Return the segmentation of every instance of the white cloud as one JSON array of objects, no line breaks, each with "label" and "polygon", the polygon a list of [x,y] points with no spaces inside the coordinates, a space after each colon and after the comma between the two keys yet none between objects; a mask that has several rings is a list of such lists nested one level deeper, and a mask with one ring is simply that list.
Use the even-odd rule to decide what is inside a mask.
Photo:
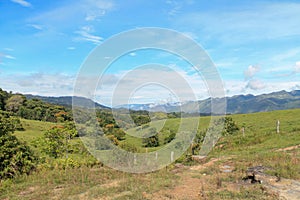
[{"label": "white cloud", "polygon": [[136,54],[135,52],[131,52],[129,55],[133,57],[137,55]]},{"label": "white cloud", "polygon": [[114,9],[115,5],[111,0],[80,0],[76,1],[72,1],[72,3],[66,4],[62,6],[59,6],[45,12],[42,12],[28,19],[29,22],[35,24],[41,24],[45,25],[54,29],[65,29],[70,27],[75,28],[80,23],[84,23],[93,21],[97,20],[106,15],[106,14]]},{"label": "white cloud", "polygon": [[299,55],[300,55],[300,48],[294,48],[292,49],[291,49],[285,52],[283,52],[272,57],[271,60],[271,61],[275,62],[279,62],[295,57]]},{"label": "white cloud", "polygon": [[32,6],[31,3],[27,2],[29,1],[21,0],[11,0],[11,1],[20,5],[24,7],[31,7]]},{"label": "white cloud", "polygon": [[3,56],[8,59],[16,59],[14,56],[8,55]]},{"label": "white cloud", "polygon": [[82,26],[80,30],[75,32],[76,33],[81,36],[74,39],[77,39],[75,40],[84,41],[88,41],[92,42],[97,45],[100,44],[103,39],[102,37],[95,35],[91,34],[95,31],[94,30],[92,26]]},{"label": "white cloud", "polygon": [[103,86],[110,86],[114,84],[118,81],[119,81],[119,77],[117,75],[113,74],[106,74],[102,76],[99,81],[99,84]]},{"label": "white cloud", "polygon": [[292,77],[300,73],[300,61],[299,61],[292,65],[289,62],[288,64],[276,67],[272,67],[271,69],[267,71],[267,73],[272,74],[272,78],[285,77]]},{"label": "white cloud", "polygon": [[244,72],[244,76],[246,80],[248,80],[254,77],[255,74],[260,70],[258,66],[256,66],[250,65]]},{"label": "white cloud", "polygon": [[295,70],[293,70],[297,73],[300,73],[300,61],[298,61],[297,63],[296,61]]},{"label": "white cloud", "polygon": [[69,50],[75,50],[77,48],[71,46],[71,47],[66,48]]},{"label": "white cloud", "polygon": [[[209,95],[205,83],[198,74],[190,75],[186,72],[182,70],[175,70],[163,68],[153,68],[141,67],[136,69],[128,71],[123,71],[113,75],[106,75],[99,83],[104,86],[96,90],[96,95],[102,99],[101,103],[107,105],[111,105],[111,100],[113,99],[115,105],[125,104],[131,101],[131,103],[160,102],[168,99],[172,93],[178,96],[181,101],[194,100],[200,97],[208,97]],[[139,99],[134,97],[139,96]]]},{"label": "white cloud", "polygon": [[300,90],[300,84],[297,84],[291,89],[296,90]]},{"label": "white cloud", "polygon": [[82,31],[89,32],[94,32],[94,27],[92,26],[82,26],[81,29]]},{"label": "white cloud", "polygon": [[27,25],[37,30],[43,30],[43,27],[39,25],[35,24],[29,24]]},{"label": "white cloud", "polygon": [[85,0],[85,3],[89,4],[90,6],[94,6],[96,9],[109,10],[113,9],[115,5],[112,1],[106,0]]},{"label": "white cloud", "polygon": [[24,93],[31,94],[35,94],[47,96],[61,96],[72,95],[73,91],[73,83],[76,75],[70,75],[59,73],[54,74],[36,73],[30,74],[6,74],[0,75],[0,81],[2,86],[5,90]]},{"label": "white cloud", "polygon": [[266,86],[261,80],[257,79],[253,79],[251,80],[250,80],[246,86],[246,88],[249,88],[253,90],[260,90],[265,88]]},{"label": "white cloud", "polygon": [[13,60],[17,59],[13,56],[5,53],[1,53],[0,51],[0,63],[4,64],[3,63],[2,60],[5,59],[9,59]]},{"label": "white cloud", "polygon": [[167,0],[166,2],[169,6],[170,4],[170,10],[168,11],[168,15],[173,16],[174,16],[179,13],[182,6],[182,3],[180,1],[174,0]]},{"label": "white cloud", "polygon": [[234,95],[243,93],[247,84],[243,81],[235,80],[227,80],[225,81],[224,82],[224,87],[226,91],[226,96],[232,96]]},{"label": "white cloud", "polygon": [[112,1],[104,0],[86,0],[85,3],[86,5],[85,10],[86,8],[86,13],[85,20],[88,21],[93,21],[98,19],[104,16],[108,11],[112,10],[115,6],[115,5]]}]

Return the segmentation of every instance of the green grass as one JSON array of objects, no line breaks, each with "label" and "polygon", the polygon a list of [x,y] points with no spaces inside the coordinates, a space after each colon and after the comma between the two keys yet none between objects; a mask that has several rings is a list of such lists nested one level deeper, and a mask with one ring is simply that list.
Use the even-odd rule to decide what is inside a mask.
[{"label": "green grass", "polygon": [[54,199],[86,199],[110,197],[116,196],[116,199],[143,199],[143,193],[149,193],[157,191],[163,188],[174,186],[177,182],[177,177],[165,170],[159,171],[155,173],[143,174],[130,174],[124,173],[103,167],[96,167],[92,168],[82,167],[80,168],[61,170],[44,170],[36,172],[29,176],[24,176],[8,181],[1,183],[0,192],[0,199],[7,198],[11,200],[28,200],[33,199],[37,200]]},{"label": "green grass", "polygon": [[25,141],[30,145],[30,143],[39,137],[41,137],[45,131],[56,125],[55,123],[41,121],[37,121],[31,120],[21,119],[21,122],[25,130],[23,131],[15,131],[15,134],[20,140]]},{"label": "green grass", "polygon": [[[158,190],[172,188],[175,184],[180,182],[177,176],[173,174],[167,169],[152,173],[146,174],[128,174],[120,172],[97,165],[92,167],[83,164],[89,162],[96,163],[88,153],[83,153],[76,152],[67,156],[77,162],[81,162],[80,167],[70,168],[61,168],[59,162],[65,161],[53,160],[46,161],[51,167],[44,165],[40,166],[37,171],[30,175],[23,175],[12,180],[8,180],[0,182],[0,199],[80,199],[80,197],[87,199],[115,196],[115,199],[144,199],[144,193],[154,193]],[[258,165],[262,165],[270,167],[269,174],[287,178],[300,180],[300,148],[285,152],[275,150],[300,144],[300,109],[289,110],[261,113],[230,115],[239,127],[245,126],[245,136],[240,132],[221,138],[216,145],[214,149],[210,152],[209,157],[232,157],[231,161],[235,167],[235,173],[242,174],[246,171],[247,167]],[[20,140],[26,141],[30,146],[33,141],[42,136],[42,133],[56,124],[51,123],[27,120],[21,120],[25,131],[18,131],[14,133]],[[240,193],[224,190],[212,191],[207,193],[208,198],[221,199],[227,198],[240,199],[264,199],[264,192],[258,188],[243,188]],[[127,134],[124,141],[120,142],[136,146],[140,152],[146,152],[141,139],[135,138]],[[177,130],[179,123],[179,119],[170,119],[164,124],[164,129]],[[168,133],[160,130],[163,121],[156,121],[152,124],[160,131],[159,138],[161,144]],[[200,117],[200,124],[198,128],[200,131],[206,129],[210,121],[210,117]],[[219,169],[215,166],[205,169],[205,173],[213,176]],[[192,125],[193,119],[187,119],[184,123],[183,128],[188,127]],[[276,133],[276,121],[280,119],[280,134]],[[138,134],[136,128],[128,130],[132,135]],[[155,148],[148,148],[149,152],[162,148],[162,146]],[[80,139],[74,139],[71,143],[81,143]],[[201,173],[194,176],[201,178]],[[232,179],[223,179],[229,182]],[[39,153],[39,148],[34,150]]]},{"label": "green grass", "polygon": [[[190,117],[192,118],[174,119],[169,119],[163,120],[153,121],[149,127],[143,128],[142,127],[144,126],[133,128],[126,130],[126,133],[125,140],[121,142],[136,146],[139,150],[139,152],[146,152],[146,148],[143,147],[142,138],[139,137],[141,137],[149,132],[150,128],[155,128],[159,134],[158,134],[160,146],[159,147],[155,147],[147,148],[147,152],[155,151],[165,146],[164,142],[167,137],[172,133],[170,132],[174,132],[176,133],[181,130],[191,130],[194,126],[195,132],[197,128],[202,130],[206,129],[209,125],[210,117]],[[136,136],[138,137],[133,137]]]}]

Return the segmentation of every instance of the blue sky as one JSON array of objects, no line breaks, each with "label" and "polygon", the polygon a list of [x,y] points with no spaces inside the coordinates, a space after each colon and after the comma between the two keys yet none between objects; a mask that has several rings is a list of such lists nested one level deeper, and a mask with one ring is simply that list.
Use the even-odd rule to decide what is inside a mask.
[{"label": "blue sky", "polygon": [[[215,64],[223,81],[226,95],[247,94],[245,93],[259,94],[274,91],[300,89],[300,1],[294,1],[233,0],[229,1],[223,0],[202,1],[190,0],[159,0],[155,1],[141,0],[69,0],[51,1],[29,0],[0,0],[0,87],[15,92],[28,93],[51,96],[72,95],[74,82],[81,65],[92,50],[112,36],[123,31],[144,27],[158,27],[172,29],[183,33],[197,42],[205,49]],[[163,52],[139,51],[132,52],[114,64],[103,78],[103,87],[95,94],[100,102],[109,105],[114,83],[134,66],[149,62],[159,63],[170,66],[189,81],[198,98],[204,98],[208,96],[208,92],[201,78],[190,72],[188,64],[172,55],[167,55]],[[159,99],[149,98],[154,94],[143,94],[140,89],[134,102],[159,101]],[[171,97],[169,93],[164,97],[160,96],[160,100],[167,100]]]}]

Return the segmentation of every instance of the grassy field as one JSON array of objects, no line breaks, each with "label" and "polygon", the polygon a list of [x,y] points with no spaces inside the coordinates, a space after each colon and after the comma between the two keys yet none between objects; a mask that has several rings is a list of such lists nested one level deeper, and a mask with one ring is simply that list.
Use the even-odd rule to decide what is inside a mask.
[{"label": "grassy field", "polygon": [[[24,175],[11,180],[2,181],[0,187],[0,199],[127,199],[279,199],[276,195],[267,191],[261,186],[255,185],[241,186],[237,183],[244,177],[247,167],[261,165],[271,168],[267,173],[285,178],[300,180],[300,152],[299,148],[286,149],[300,144],[300,109],[289,110],[262,113],[231,115],[233,119],[240,128],[245,126],[245,135],[240,132],[221,138],[209,155],[204,164],[194,163],[193,167],[182,167],[178,168],[173,165],[156,172],[145,174],[129,174],[117,171],[98,165],[69,168],[51,167],[53,168],[41,167],[30,175]],[[27,141],[29,145],[46,130],[56,124],[36,121],[22,120],[25,131],[19,131],[15,133],[20,140]],[[142,151],[146,150],[142,147],[142,141],[127,135],[124,141],[137,146]],[[176,129],[180,119],[167,120],[165,129]],[[88,155],[69,155],[76,161],[87,162],[91,159]],[[220,166],[229,165],[235,167],[232,173],[220,173]],[[209,122],[210,117],[201,117],[199,129],[206,129]],[[276,121],[280,119],[280,133],[276,133]],[[159,135],[161,143],[166,135]],[[159,129],[161,122],[154,122]],[[132,129],[130,134],[135,135],[134,129]],[[77,140],[72,142],[81,142]]]},{"label": "grassy field", "polygon": [[16,131],[15,134],[19,139],[28,143],[29,144],[37,138],[42,136],[43,132],[51,128],[51,127],[56,125],[55,123],[39,121],[30,120],[22,119],[22,125],[25,130],[23,131]]}]

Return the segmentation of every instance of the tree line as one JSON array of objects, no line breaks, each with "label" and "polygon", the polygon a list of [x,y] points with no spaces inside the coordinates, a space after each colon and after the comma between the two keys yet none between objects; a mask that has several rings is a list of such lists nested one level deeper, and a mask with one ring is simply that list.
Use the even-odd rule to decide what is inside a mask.
[{"label": "tree line", "polygon": [[0,110],[8,113],[12,116],[17,116],[26,119],[44,121],[53,122],[72,121],[72,115],[70,110],[62,106],[52,104],[44,102],[38,99],[32,99],[28,100],[24,95],[20,94],[14,94],[11,92],[6,92],[0,88]]}]

